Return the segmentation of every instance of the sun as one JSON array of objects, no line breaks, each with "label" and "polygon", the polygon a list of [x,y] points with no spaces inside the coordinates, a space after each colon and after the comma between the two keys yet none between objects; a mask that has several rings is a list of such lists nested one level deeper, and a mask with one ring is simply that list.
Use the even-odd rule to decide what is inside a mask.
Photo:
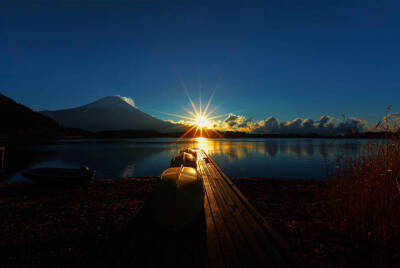
[{"label": "sun", "polygon": [[197,117],[194,123],[196,125],[200,128],[203,128],[207,126],[208,124],[208,119],[204,116],[201,115],[197,116]]},{"label": "sun", "polygon": [[182,108],[188,113],[184,115],[164,113],[181,119],[182,123],[180,123],[188,128],[179,138],[184,138],[185,136],[202,137],[210,137],[210,135],[215,136],[222,137],[217,128],[216,129],[217,124],[216,120],[226,115],[227,114],[223,114],[215,115],[214,113],[217,108],[212,109],[211,111],[209,110],[215,91],[214,90],[205,106],[202,105],[201,96],[200,97],[198,106],[193,102],[182,80],[181,82],[184,90],[187,96],[192,109]]}]

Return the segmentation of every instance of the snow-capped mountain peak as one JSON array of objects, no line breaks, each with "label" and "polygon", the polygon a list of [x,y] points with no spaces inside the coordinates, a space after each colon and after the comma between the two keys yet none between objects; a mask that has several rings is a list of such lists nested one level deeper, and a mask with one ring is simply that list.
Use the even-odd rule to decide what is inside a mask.
[{"label": "snow-capped mountain peak", "polygon": [[115,96],[110,96],[104,97],[92,103],[83,106],[81,107],[86,109],[90,108],[108,108],[106,109],[115,108],[136,108],[132,99],[128,97],[125,97],[117,95]]},{"label": "snow-capped mountain peak", "polygon": [[79,128],[92,131],[117,130],[153,130],[162,132],[177,131],[177,126],[169,122],[163,121],[143,112],[136,108],[132,99],[127,97],[118,96],[118,95],[116,96],[110,96],[102,98],[92,103],[71,109],[52,111],[42,111],[41,113],[57,121],[62,125],[71,128]]}]

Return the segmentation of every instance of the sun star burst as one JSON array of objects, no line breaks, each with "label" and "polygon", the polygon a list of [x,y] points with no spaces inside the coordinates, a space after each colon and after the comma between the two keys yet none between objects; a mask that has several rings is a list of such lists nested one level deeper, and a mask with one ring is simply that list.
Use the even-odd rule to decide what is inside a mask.
[{"label": "sun star burst", "polygon": [[202,128],[208,126],[208,119],[205,117],[201,115],[197,117],[195,122],[194,123],[200,128]]},{"label": "sun star burst", "polygon": [[213,115],[216,109],[209,110],[215,91],[213,92],[204,108],[200,97],[198,106],[193,102],[188,92],[184,86],[185,92],[187,96],[192,109],[188,110],[189,109],[184,109],[188,115],[175,115],[177,116],[186,120],[186,121],[189,126],[188,130],[180,137],[182,138],[190,134],[194,136],[198,136],[202,137],[203,135],[208,137],[210,132],[214,133],[218,136],[222,136],[214,128],[215,121],[214,120],[225,115]]}]

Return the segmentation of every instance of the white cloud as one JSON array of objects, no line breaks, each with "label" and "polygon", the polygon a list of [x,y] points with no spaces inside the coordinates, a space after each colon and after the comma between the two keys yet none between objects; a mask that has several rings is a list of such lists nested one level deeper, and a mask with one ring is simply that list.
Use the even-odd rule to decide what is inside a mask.
[{"label": "white cloud", "polygon": [[124,101],[130,105],[134,107],[136,107],[133,99],[129,97],[119,96],[121,95],[115,95],[120,98]]},{"label": "white cloud", "polygon": [[[254,133],[259,134],[309,134],[332,135],[339,135],[351,132],[362,132],[368,130],[367,122],[365,120],[354,118],[349,118],[335,124],[336,119],[331,116],[327,115],[322,116],[316,121],[309,118],[301,119],[303,118],[296,118],[290,121],[285,121],[279,122],[279,120],[272,116],[260,121],[255,121],[251,118],[247,118],[244,116],[231,113],[225,119],[211,122],[213,129],[224,131],[237,131]],[[192,123],[182,120],[173,123],[176,123],[187,125],[191,125]]]}]

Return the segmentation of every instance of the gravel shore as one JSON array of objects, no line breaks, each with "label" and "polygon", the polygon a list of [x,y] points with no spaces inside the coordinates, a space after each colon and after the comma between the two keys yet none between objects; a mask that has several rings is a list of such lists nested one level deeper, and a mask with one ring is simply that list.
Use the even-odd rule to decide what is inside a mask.
[{"label": "gravel shore", "polygon": [[377,252],[384,250],[389,253],[381,241],[366,240],[348,231],[343,230],[332,212],[332,202],[329,198],[329,190],[333,185],[326,181],[316,180],[288,179],[248,178],[230,178],[251,203],[261,214],[272,228],[280,235],[300,261],[308,267],[400,267],[399,249],[400,245],[399,239],[394,239],[394,244],[390,246],[391,251],[390,264],[381,264],[376,259]]},{"label": "gravel shore", "polygon": [[132,179],[96,180],[91,182],[85,187],[57,186],[46,186],[26,183],[0,184],[0,267],[87,267],[92,265],[104,250],[113,235],[117,235],[139,210],[143,204],[157,178],[136,178]]}]

